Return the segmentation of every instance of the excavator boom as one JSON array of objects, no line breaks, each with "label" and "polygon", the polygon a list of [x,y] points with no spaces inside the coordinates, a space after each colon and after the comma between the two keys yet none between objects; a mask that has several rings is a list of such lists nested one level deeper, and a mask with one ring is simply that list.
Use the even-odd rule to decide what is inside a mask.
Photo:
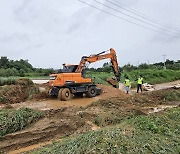
[{"label": "excavator boom", "polygon": [[112,66],[113,70],[114,73],[117,81],[120,81],[120,73],[118,65],[116,53],[114,49],[112,47],[110,50],[110,53],[104,54],[107,52],[105,51],[104,51],[98,54],[92,55],[88,56],[90,57],[84,56],[83,56],[78,67],[77,68],[75,72],[80,73],[85,69],[87,64],[89,63],[89,64],[102,60],[106,59],[110,59],[111,61]]}]

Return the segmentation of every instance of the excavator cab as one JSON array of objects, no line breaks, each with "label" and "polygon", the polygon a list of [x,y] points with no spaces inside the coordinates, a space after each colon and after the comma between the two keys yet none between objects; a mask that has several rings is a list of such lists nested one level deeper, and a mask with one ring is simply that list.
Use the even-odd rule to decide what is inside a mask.
[{"label": "excavator cab", "polygon": [[79,65],[69,65],[63,64],[63,69],[59,69],[58,72],[59,73],[70,73],[75,72],[78,66]]}]

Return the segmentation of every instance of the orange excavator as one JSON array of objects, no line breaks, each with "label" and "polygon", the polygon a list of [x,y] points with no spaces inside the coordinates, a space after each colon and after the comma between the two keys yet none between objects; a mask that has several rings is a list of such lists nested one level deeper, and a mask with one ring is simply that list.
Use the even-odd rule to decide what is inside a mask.
[{"label": "orange excavator", "polygon": [[67,65],[63,64],[63,69],[61,69],[55,74],[51,74],[49,83],[51,88],[49,92],[50,96],[56,96],[61,100],[67,101],[67,100],[71,99],[72,95],[83,96],[85,93],[87,97],[94,97],[101,94],[102,90],[96,86],[96,85],[92,80],[91,78],[86,78],[85,75],[85,70],[89,64],[106,59],[110,59],[115,77],[115,81],[120,81],[120,73],[118,65],[117,58],[115,50],[111,48],[107,54],[106,52],[108,51],[104,51],[98,54],[96,54],[88,56],[83,56],[80,61],[79,65]]}]

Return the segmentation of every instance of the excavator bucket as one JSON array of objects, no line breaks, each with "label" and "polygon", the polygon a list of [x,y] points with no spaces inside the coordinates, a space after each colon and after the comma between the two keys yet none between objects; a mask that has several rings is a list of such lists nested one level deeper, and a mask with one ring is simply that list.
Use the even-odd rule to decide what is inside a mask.
[{"label": "excavator bucket", "polygon": [[112,78],[107,78],[106,81],[114,87],[117,88],[118,81],[116,79]]}]

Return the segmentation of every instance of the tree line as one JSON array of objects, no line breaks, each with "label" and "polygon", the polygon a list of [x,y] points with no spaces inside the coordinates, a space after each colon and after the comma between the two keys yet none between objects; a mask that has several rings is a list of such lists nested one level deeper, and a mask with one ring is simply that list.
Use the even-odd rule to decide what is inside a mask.
[{"label": "tree line", "polygon": [[[135,70],[150,69],[160,69],[158,70],[164,69],[164,65],[165,65],[165,68],[171,70],[180,70],[180,60],[178,60],[176,61],[167,59],[165,62],[165,64],[164,62],[160,62],[152,64],[143,63],[137,66],[135,66],[131,64],[127,64],[121,67],[119,67],[120,69],[120,71],[131,71]],[[103,72],[112,72],[111,64],[107,62],[105,63],[104,63],[102,67],[98,68],[91,68],[87,69],[90,71]]]},{"label": "tree line", "polygon": [[27,61],[29,60],[22,60],[24,59],[16,60],[11,60],[6,57],[1,57],[0,60],[0,75],[1,77],[18,76],[24,77],[25,76],[47,76],[55,71],[52,68],[48,69],[39,68],[35,68]]},{"label": "tree line", "polygon": [[[6,57],[1,57],[0,60],[0,77],[19,76],[23,77],[26,76],[50,76],[48,75],[54,72],[56,72],[58,71],[51,68],[47,69],[39,68],[35,68],[26,60],[21,59],[19,60],[11,60]],[[136,66],[129,64],[127,64],[122,67],[120,67],[120,71],[124,71],[122,70],[128,71],[144,69],[164,69],[164,62],[158,62],[160,63],[149,64],[145,63],[138,65],[140,66]],[[166,69],[175,70],[180,70],[180,60],[175,61],[167,59],[165,63]],[[104,63],[102,67],[98,68],[90,68],[86,69],[89,71],[104,72],[112,72],[111,65],[111,64],[107,62],[105,63]]]}]

